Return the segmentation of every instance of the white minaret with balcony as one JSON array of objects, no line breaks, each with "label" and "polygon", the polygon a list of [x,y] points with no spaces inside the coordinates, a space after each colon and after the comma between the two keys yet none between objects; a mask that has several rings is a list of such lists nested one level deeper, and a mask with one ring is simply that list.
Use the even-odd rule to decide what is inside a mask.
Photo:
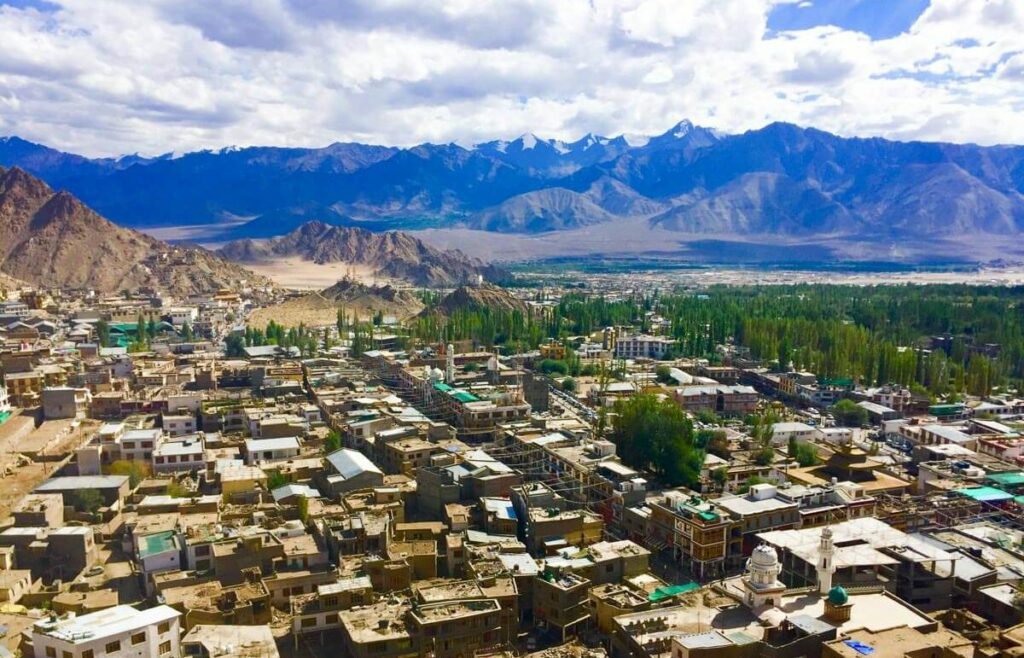
[{"label": "white minaret with balcony", "polygon": [[819,592],[823,595],[827,595],[832,587],[833,575],[835,571],[834,553],[835,549],[832,530],[827,525],[822,531],[820,539],[819,550],[819,556],[817,566],[817,573]]},{"label": "white minaret with balcony", "polygon": [[445,379],[447,384],[453,384],[455,380],[455,360],[454,346],[448,343],[446,351],[446,368]]}]

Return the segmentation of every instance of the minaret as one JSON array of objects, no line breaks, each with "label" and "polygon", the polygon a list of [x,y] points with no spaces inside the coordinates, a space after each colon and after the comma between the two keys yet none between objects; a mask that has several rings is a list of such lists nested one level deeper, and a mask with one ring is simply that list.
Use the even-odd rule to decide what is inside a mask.
[{"label": "minaret", "polygon": [[446,352],[446,383],[453,384],[455,380],[455,373],[454,348],[452,344],[448,344]]},{"label": "minaret", "polygon": [[832,587],[832,581],[835,570],[833,533],[830,527],[826,526],[822,531],[820,540],[819,551],[819,557],[817,567],[818,586],[820,594],[827,595]]}]

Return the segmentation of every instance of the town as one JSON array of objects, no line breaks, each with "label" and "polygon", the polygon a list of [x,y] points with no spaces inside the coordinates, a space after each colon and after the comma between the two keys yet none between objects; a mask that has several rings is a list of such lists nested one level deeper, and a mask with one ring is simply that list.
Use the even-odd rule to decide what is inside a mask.
[{"label": "town", "polygon": [[[802,345],[776,327],[768,344],[749,327],[714,320],[727,299],[751,293],[711,288],[645,296],[628,289],[502,288],[512,311],[463,307],[440,319],[361,318],[340,308],[335,321],[318,327],[247,326],[254,311],[278,304],[282,291],[254,286],[171,299],[152,289],[111,296],[23,287],[5,288],[0,306],[0,473],[0,596],[1,654],[45,658],[279,656],[609,656],[613,657],[1017,655],[1024,645],[1024,402],[1009,385],[1019,377],[1010,347],[948,332],[883,353],[867,377],[856,359],[833,353],[818,373],[809,329]],[[798,295],[801,305],[833,293],[810,286]],[[922,375],[941,360],[952,384]],[[761,288],[762,297],[788,299],[788,288]],[[1013,306],[1021,301],[1015,288],[993,295]],[[688,313],[698,304],[708,305],[708,323]],[[968,292],[935,292],[937,305]],[[515,329],[502,330],[507,313],[517,318]]]}]

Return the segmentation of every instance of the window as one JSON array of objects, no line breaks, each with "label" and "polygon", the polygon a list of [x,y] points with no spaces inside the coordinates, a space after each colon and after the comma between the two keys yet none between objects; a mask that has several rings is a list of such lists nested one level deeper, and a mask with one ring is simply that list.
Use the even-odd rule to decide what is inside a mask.
[{"label": "window", "polygon": [[198,556],[205,556],[210,554],[210,544],[204,544],[195,547],[195,554]]},{"label": "window", "polygon": [[120,651],[121,646],[120,641],[113,641],[105,645],[105,653],[110,654],[116,653]]},{"label": "window", "polygon": [[158,633],[162,634],[167,633],[170,629],[170,622],[162,622],[158,627]]},{"label": "window", "polygon": [[52,647],[46,647],[45,652],[46,657],[49,658],[56,658],[57,654],[56,648]]},{"label": "window", "polygon": [[160,655],[166,654],[171,652],[171,641],[166,641],[159,644],[158,651]]},{"label": "window", "polygon": [[89,649],[82,652],[81,658],[94,658],[94,651],[91,649]]},{"label": "window", "polygon": [[315,617],[308,617],[310,618],[305,618],[301,620],[301,628],[310,628],[316,626],[317,621]]},{"label": "window", "polygon": [[146,634],[144,631],[136,633],[131,636],[131,644],[136,645],[144,643],[146,640]]},{"label": "window", "polygon": [[73,654],[69,651],[62,651],[62,658],[73,658]]}]

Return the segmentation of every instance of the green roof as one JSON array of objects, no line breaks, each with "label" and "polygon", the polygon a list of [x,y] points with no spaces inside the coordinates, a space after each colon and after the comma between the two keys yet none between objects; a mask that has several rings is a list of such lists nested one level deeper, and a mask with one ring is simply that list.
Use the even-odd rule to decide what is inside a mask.
[{"label": "green roof", "polygon": [[447,384],[443,382],[433,382],[433,387],[437,390],[444,392],[452,391],[452,387]]},{"label": "green roof", "polygon": [[1024,485],[1024,472],[1018,472],[995,473],[988,476],[988,480],[1003,486],[1020,486]]},{"label": "green roof", "polygon": [[955,415],[963,412],[965,408],[965,405],[957,403],[958,404],[943,404],[933,405],[929,407],[929,413],[936,416]]},{"label": "green roof", "polygon": [[107,326],[111,332],[129,333],[133,334],[137,332],[138,327],[137,323],[112,323]]},{"label": "green roof", "polygon": [[5,412],[0,412],[0,424],[3,424],[12,414],[12,412],[8,411],[3,411]]},{"label": "green roof", "polygon": [[956,491],[957,493],[981,502],[1001,502],[1012,499],[1012,495],[993,487],[981,486],[979,487],[964,488]]},{"label": "green roof", "polygon": [[144,558],[152,555],[178,549],[175,540],[175,535],[173,531],[166,531],[144,537],[140,544],[140,557]]},{"label": "green roof", "polygon": [[831,604],[839,606],[844,605],[848,602],[848,595],[846,591],[843,587],[837,585],[830,589],[827,596],[828,600]]},{"label": "green roof", "polygon": [[700,585],[694,581],[686,584],[663,587],[659,587],[649,594],[648,600],[652,602],[656,602],[682,594],[699,589]]},{"label": "green roof", "polygon": [[456,391],[452,393],[453,397],[459,401],[465,403],[479,401],[478,397],[466,391]]}]

